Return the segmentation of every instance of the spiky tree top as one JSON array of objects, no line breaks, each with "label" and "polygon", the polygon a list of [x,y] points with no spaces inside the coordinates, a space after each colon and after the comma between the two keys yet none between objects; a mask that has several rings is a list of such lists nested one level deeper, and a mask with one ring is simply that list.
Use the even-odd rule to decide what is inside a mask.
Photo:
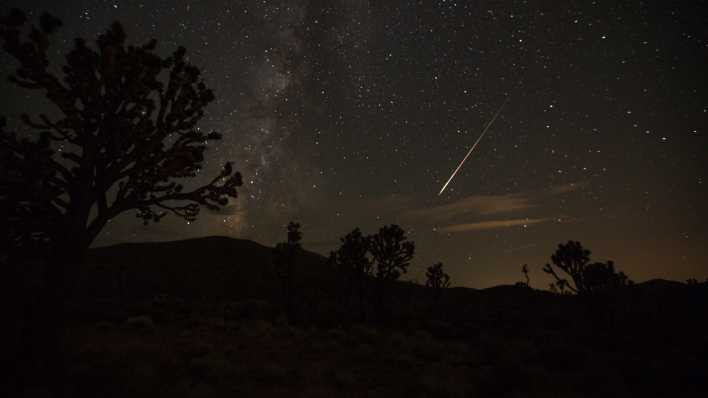
[{"label": "spiky tree top", "polygon": [[[553,276],[556,280],[555,285],[561,292],[567,289],[575,293],[583,293],[584,286],[583,279],[584,270],[590,259],[590,250],[583,248],[580,242],[571,240],[564,244],[559,244],[555,253],[551,256],[551,260],[555,268],[549,264],[546,264],[543,271]],[[570,276],[573,282],[572,285],[568,280],[557,273],[555,269],[556,268]]]},{"label": "spiky tree top", "polygon": [[372,262],[368,255],[369,247],[369,243],[366,237],[365,238],[358,227],[339,240],[341,244],[337,251],[330,253],[330,260],[343,271],[355,275],[361,276],[371,274],[372,270]]},{"label": "spiky tree top", "polygon": [[407,240],[404,229],[397,225],[390,225],[380,228],[377,234],[369,237],[369,249],[376,265],[376,278],[383,280],[397,280],[401,274],[406,273],[409,265],[414,253],[415,247],[414,243]]},{"label": "spiky tree top", "polygon": [[449,287],[450,283],[450,278],[448,274],[443,271],[443,263],[439,262],[427,268],[426,273],[426,286],[436,289],[440,289]]},{"label": "spiky tree top", "polygon": [[[554,277],[555,281],[551,285],[551,290],[563,293],[567,292],[581,295],[600,292],[606,290],[631,285],[632,281],[622,272],[617,272],[612,261],[605,263],[600,262],[590,263],[590,250],[585,249],[580,242],[571,240],[564,244],[559,244],[558,248],[551,258],[553,265],[547,263],[542,270]],[[571,278],[572,283],[562,276],[559,271]]]},{"label": "spiky tree top", "polygon": [[[51,35],[62,23],[48,14],[41,15],[39,27],[29,26],[29,36],[24,34],[26,19],[22,12],[15,10],[0,19],[0,37],[4,50],[18,61],[19,67],[8,78],[17,86],[43,94],[60,111],[53,117],[43,114],[33,117],[25,114],[20,117],[31,134],[21,138],[1,127],[2,157],[10,171],[3,175],[2,198],[15,206],[15,216],[26,218],[29,214],[42,214],[43,227],[49,229],[49,235],[76,234],[82,246],[88,246],[109,219],[133,208],[144,222],[158,221],[169,212],[187,220],[195,220],[201,205],[214,210],[226,205],[229,197],[236,197],[242,179],[229,163],[203,186],[187,191],[178,180],[196,176],[201,170],[207,143],[222,138],[217,132],[204,133],[197,126],[206,106],[215,98],[213,92],[207,88],[200,75],[200,70],[185,59],[186,50],[181,47],[167,58],[155,54],[156,40],[138,46],[126,45],[126,35],[120,24],[115,23],[90,46],[83,39],[76,39],[73,47],[67,55],[61,79],[50,71],[47,53]],[[22,187],[22,174],[31,175],[34,185]]]},{"label": "spiky tree top", "polygon": [[584,278],[585,288],[588,293],[597,293],[605,291],[610,291],[619,288],[633,285],[633,281],[628,278],[627,275],[620,271],[615,271],[614,261],[607,261],[606,263],[598,262],[590,264],[587,266],[584,272]]},{"label": "spiky tree top", "polygon": [[291,278],[293,264],[295,260],[295,255],[302,249],[301,245],[302,233],[300,229],[300,224],[291,221],[287,226],[287,242],[278,243],[273,250],[274,252],[274,256],[273,260],[278,276],[284,278]]}]

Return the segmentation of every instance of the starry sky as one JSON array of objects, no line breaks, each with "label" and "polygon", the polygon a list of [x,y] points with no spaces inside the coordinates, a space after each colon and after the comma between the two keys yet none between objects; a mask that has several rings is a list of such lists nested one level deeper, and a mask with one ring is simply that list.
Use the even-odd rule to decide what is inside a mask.
[{"label": "starry sky", "polygon": [[[124,25],[130,42],[137,44],[156,38],[160,54],[167,55],[181,44],[187,48],[190,61],[203,69],[205,80],[217,96],[199,127],[221,131],[225,138],[207,151],[208,165],[194,183],[205,182],[229,159],[245,177],[240,196],[220,212],[203,211],[199,220],[191,224],[172,218],[144,228],[131,213],[112,220],[95,245],[131,241],[168,240],[215,234],[250,239],[270,245],[285,238],[285,225],[290,219],[302,223],[305,248],[325,254],[337,246],[339,237],[357,226],[370,233],[385,224],[400,223],[416,243],[416,254],[408,278],[422,281],[425,267],[442,260],[455,286],[483,287],[522,281],[521,264],[529,264],[532,287],[545,288],[549,281],[540,269],[560,242],[577,239],[593,251],[593,261],[612,260],[635,281],[659,278],[683,280],[708,277],[708,34],[707,1],[567,1],[560,7],[556,1],[387,1],[335,0],[241,1],[9,0],[0,5],[1,12],[17,6],[35,17],[47,10],[65,23],[51,42],[56,67],[74,37],[94,38],[116,20]],[[2,82],[2,113],[11,118],[28,109],[42,108],[38,98]],[[438,196],[440,188],[505,100],[501,114],[443,194]],[[0,58],[0,70],[6,75],[15,65],[4,53]]]}]

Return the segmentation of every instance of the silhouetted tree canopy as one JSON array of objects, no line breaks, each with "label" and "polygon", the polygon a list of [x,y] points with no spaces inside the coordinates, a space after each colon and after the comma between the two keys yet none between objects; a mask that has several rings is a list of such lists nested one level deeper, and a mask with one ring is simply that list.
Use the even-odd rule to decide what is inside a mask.
[{"label": "silhouetted tree canopy", "polygon": [[214,210],[226,205],[229,197],[236,197],[242,176],[228,163],[204,185],[187,191],[180,181],[185,178],[197,176],[202,169],[207,142],[221,139],[218,133],[201,131],[197,125],[214,96],[202,80],[199,69],[186,60],[184,48],[180,47],[169,57],[161,57],[155,53],[156,40],[137,46],[127,45],[125,32],[119,23],[115,23],[91,45],[78,37],[68,54],[60,77],[50,71],[48,53],[50,36],[62,23],[47,13],[41,16],[39,27],[29,25],[22,11],[14,10],[0,19],[0,39],[6,52],[20,64],[8,79],[16,85],[44,96],[60,111],[52,117],[45,114],[20,116],[25,129],[19,134],[8,131],[4,120],[0,126],[0,156],[4,169],[0,176],[0,199],[9,219],[10,240],[18,241],[39,235],[76,254],[86,249],[109,220],[126,211],[135,210],[142,222],[158,221],[169,212],[190,221],[196,219],[201,205]]},{"label": "silhouetted tree canopy", "polygon": [[369,240],[361,232],[358,227],[345,236],[340,239],[341,245],[337,250],[330,253],[329,261],[341,274],[344,278],[346,283],[344,293],[344,300],[348,303],[351,296],[357,295],[359,304],[359,314],[363,318],[368,279],[373,273],[372,261],[369,255]]},{"label": "silhouetted tree canopy", "polygon": [[369,249],[376,267],[376,277],[381,280],[397,280],[401,275],[406,272],[414,253],[415,247],[413,242],[406,240],[405,232],[400,226],[392,224],[392,225],[381,227],[377,233],[369,237]]},{"label": "silhouetted tree canopy", "polygon": [[281,280],[285,304],[289,317],[292,317],[293,310],[292,306],[294,286],[295,263],[297,254],[302,250],[301,244],[302,234],[300,230],[300,224],[291,221],[287,226],[287,241],[278,243],[273,250],[273,263],[277,277]]},{"label": "silhouetted tree canopy", "polygon": [[337,251],[330,252],[330,261],[341,271],[348,274],[357,275],[370,275],[372,272],[372,262],[368,255],[369,247],[369,243],[366,237],[365,238],[358,227],[340,239],[341,244]]},{"label": "silhouetted tree canopy", "polygon": [[300,230],[300,223],[290,222],[287,226],[287,241],[279,243],[274,247],[274,263],[278,276],[282,278],[289,278],[292,273],[292,265],[297,252],[302,249],[300,242],[302,238],[302,234]]},{"label": "silhouetted tree canopy", "polygon": [[[612,260],[605,263],[590,263],[591,250],[584,249],[580,242],[571,240],[564,244],[559,244],[558,248],[551,258],[553,265],[549,264],[544,265],[543,271],[553,276],[555,280],[551,285],[551,290],[563,293],[589,294],[605,290],[609,288],[626,286],[632,283],[623,272],[616,272]],[[570,277],[571,281],[559,274],[559,270]]]},{"label": "silhouetted tree canopy", "polygon": [[630,285],[634,283],[623,273],[615,271],[613,260],[605,263],[599,262],[589,264],[584,271],[584,276],[585,290],[589,293],[596,293]]},{"label": "silhouetted tree canopy", "polygon": [[450,283],[450,279],[448,274],[443,271],[443,263],[439,262],[427,268],[426,273],[426,286],[433,288],[437,290],[449,287]]}]

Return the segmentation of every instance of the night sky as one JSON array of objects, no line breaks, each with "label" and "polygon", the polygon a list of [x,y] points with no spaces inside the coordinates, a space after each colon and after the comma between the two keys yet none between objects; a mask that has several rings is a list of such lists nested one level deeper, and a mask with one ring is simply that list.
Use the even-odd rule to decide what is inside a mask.
[{"label": "night sky", "polygon": [[[224,235],[271,244],[285,239],[285,225],[290,219],[302,223],[305,248],[326,254],[337,245],[339,237],[355,227],[371,233],[384,224],[399,223],[416,243],[416,255],[408,277],[422,280],[423,268],[442,260],[455,286],[483,287],[522,281],[521,264],[529,264],[532,287],[546,288],[548,280],[540,270],[560,241],[579,240],[593,251],[593,261],[612,260],[635,281],[657,278],[678,279],[708,276],[708,1],[368,1],[350,0],[272,1],[2,1],[0,12],[19,6],[34,19],[47,10],[65,23],[54,37],[55,68],[74,37],[94,38],[116,20],[124,25],[130,43],[141,44],[154,37],[164,56],[183,44],[191,62],[204,70],[205,80],[217,96],[199,127],[223,132],[225,138],[207,151],[208,164],[196,183],[209,179],[230,159],[245,178],[240,197],[219,213],[203,210],[198,222],[188,224],[173,217],[145,228],[131,213],[112,221],[95,245],[129,241],[169,240],[208,235]],[[40,98],[2,82],[2,111],[10,117],[46,106]],[[441,197],[439,190],[506,98],[506,107]],[[16,65],[3,53],[0,68],[5,76]]]}]

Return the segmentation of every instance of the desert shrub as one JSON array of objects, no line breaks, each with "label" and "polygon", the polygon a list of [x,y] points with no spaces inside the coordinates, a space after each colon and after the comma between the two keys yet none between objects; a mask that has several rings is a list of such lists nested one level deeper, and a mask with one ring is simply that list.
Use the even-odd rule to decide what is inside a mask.
[{"label": "desert shrub", "polygon": [[361,343],[353,349],[352,354],[352,358],[369,364],[373,356],[376,354],[376,350],[371,344],[365,343]]},{"label": "desert shrub", "polygon": [[243,324],[239,331],[243,335],[249,337],[265,337],[271,334],[274,329],[271,323],[266,320],[256,320],[250,321]]},{"label": "desert shrub", "polygon": [[444,345],[437,341],[433,339],[424,339],[422,340],[417,340],[413,348],[413,353],[419,358],[426,361],[438,361],[444,358],[445,354],[445,350]]},{"label": "desert shrub", "polygon": [[322,354],[325,353],[333,353],[339,351],[341,348],[340,344],[336,341],[325,338],[320,338],[313,336],[308,339],[308,346],[313,352]]},{"label": "desert shrub", "polygon": [[432,339],[432,336],[427,330],[423,329],[417,329],[412,335],[413,339],[417,341],[427,341]]},{"label": "desert shrub", "polygon": [[188,382],[182,385],[183,389],[178,391],[184,395],[178,394],[174,396],[187,396],[195,398],[209,398],[217,396],[217,391],[215,387],[207,383],[202,382],[194,384]]},{"label": "desert shrub", "polygon": [[344,343],[344,344],[348,343],[350,339],[348,334],[340,328],[330,328],[325,331],[324,336],[328,340],[339,343]]},{"label": "desert shrub", "polygon": [[453,364],[460,365],[470,364],[470,354],[472,353],[468,344],[463,342],[451,342],[445,344],[445,349],[446,353],[445,357],[447,361]]},{"label": "desert shrub", "polygon": [[128,318],[124,323],[124,327],[129,330],[145,332],[153,332],[156,330],[156,326],[154,322],[151,317],[143,315],[144,316],[137,316]]},{"label": "desert shrub", "polygon": [[272,304],[267,301],[263,300],[249,299],[251,300],[243,300],[224,303],[222,307],[223,315],[224,319],[229,320],[275,320],[277,317],[278,311]]},{"label": "desert shrub", "polygon": [[254,380],[261,383],[279,386],[287,385],[293,381],[294,377],[294,373],[283,365],[277,362],[267,361],[269,362],[259,362],[249,369],[249,376]]},{"label": "desert shrub", "polygon": [[398,349],[396,350],[404,349],[408,348],[408,342],[409,338],[404,334],[398,331],[392,331],[387,337],[387,345],[393,349]]},{"label": "desert shrub", "polygon": [[352,370],[344,368],[331,368],[327,370],[326,375],[327,379],[332,383],[339,389],[343,391],[350,391],[357,385],[359,381],[355,372]]},{"label": "desert shrub", "polygon": [[400,371],[410,371],[414,369],[419,361],[415,355],[408,352],[394,351],[389,354],[388,361],[392,368],[396,369]]},{"label": "desert shrub", "polygon": [[420,376],[416,384],[418,390],[415,395],[425,397],[433,397],[448,398],[465,397],[469,396],[467,385],[459,380],[454,380],[450,375],[446,374],[443,370],[432,367]]},{"label": "desert shrub", "polygon": [[104,332],[110,331],[115,329],[115,325],[114,323],[107,320],[100,320],[102,321],[98,321],[95,325],[97,331]]},{"label": "desert shrub", "polygon": [[457,334],[455,329],[451,323],[439,320],[432,320],[427,323],[426,328],[431,334],[437,338],[454,338]]},{"label": "desert shrub", "polygon": [[230,379],[235,373],[233,365],[223,353],[211,352],[206,355],[196,358],[189,362],[189,367],[190,373],[196,380],[203,381],[214,384]]},{"label": "desert shrub", "polygon": [[176,352],[182,363],[188,364],[196,358],[204,357],[214,350],[212,345],[202,340],[191,337],[190,338],[175,345]]},{"label": "desert shrub", "polygon": [[377,329],[367,325],[358,324],[353,326],[350,331],[351,335],[355,337],[359,342],[369,344],[373,344],[377,343],[380,339],[380,335]]},{"label": "desert shrub", "polygon": [[539,347],[536,357],[536,362],[540,363],[548,370],[554,373],[558,372],[565,373],[571,373],[580,371],[584,369],[587,358],[587,353],[582,346],[569,344],[564,342],[555,342],[544,346]]}]

